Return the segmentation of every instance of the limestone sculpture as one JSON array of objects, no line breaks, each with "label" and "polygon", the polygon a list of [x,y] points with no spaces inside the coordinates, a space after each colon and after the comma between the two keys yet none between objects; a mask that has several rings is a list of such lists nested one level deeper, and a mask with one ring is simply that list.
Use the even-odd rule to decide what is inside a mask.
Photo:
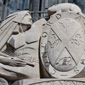
[{"label": "limestone sculpture", "polygon": [[[10,81],[13,83],[15,80],[19,80],[27,78],[29,79],[30,78],[39,78],[39,69],[38,52],[38,48],[39,38],[40,34],[37,34],[38,30],[41,31],[37,28],[42,28],[42,24],[46,23],[44,19],[39,20],[39,22],[36,22],[32,25],[32,20],[31,15],[30,17],[29,11],[19,11],[21,12],[17,12],[9,15],[6,19],[1,25],[0,30],[0,78],[1,76],[0,81],[3,81],[1,82],[0,83],[0,85],[9,85]],[[38,23],[40,23],[38,27],[34,26]],[[31,28],[31,24],[32,26]],[[15,83],[14,85],[16,85]]]},{"label": "limestone sculpture", "polygon": [[48,15],[51,16],[53,14],[57,12],[57,13],[60,12],[70,12],[81,13],[82,11],[81,10],[77,5],[69,3],[63,3],[65,4],[62,3],[57,5],[53,5],[53,6],[48,8]]},{"label": "limestone sculpture", "polygon": [[[23,11],[14,13],[9,15],[5,21],[1,24],[0,31],[0,79],[0,83],[4,85],[52,85],[84,85],[85,83],[85,43],[85,17],[81,11],[80,8],[73,4],[69,4],[65,3],[66,4],[61,4],[54,6],[50,7],[48,10],[48,14],[50,17],[48,21],[45,21],[45,19],[41,19],[33,23],[30,15],[28,11]],[[12,82],[14,81],[19,80],[22,80],[23,78],[23,80],[22,84],[18,84]],[[39,60],[40,58],[40,62]]]},{"label": "limestone sculpture", "polygon": [[[1,81],[4,80],[2,83],[0,82],[1,85],[5,85],[4,83],[6,82],[6,85],[9,85],[8,84],[6,80],[11,81],[13,81],[26,78],[29,77],[26,74],[21,72],[20,69],[24,68],[26,65],[27,64],[31,65],[29,66],[34,66],[33,64],[25,62],[24,60],[18,57],[19,56],[21,56],[14,53],[15,51],[15,49],[17,49],[22,46],[24,46],[24,42],[23,39],[24,41],[23,35],[24,37],[23,33],[30,27],[32,23],[31,16],[30,17],[29,12],[25,11],[24,12],[20,12],[12,14],[9,15],[5,21],[3,21],[2,25],[1,23],[0,32],[0,77],[1,77],[0,79]],[[23,42],[19,42],[20,37],[21,37],[21,38]],[[21,36],[17,36],[17,35],[21,35]],[[22,27],[24,26],[24,28]],[[23,23],[23,26],[22,25]]]},{"label": "limestone sculpture", "polygon": [[[48,14],[50,10],[50,12],[52,12],[52,14],[46,24],[44,25],[42,34],[41,38],[40,47],[40,55],[43,66],[42,67],[42,74],[44,78],[43,80],[42,78],[39,80],[30,80],[30,82],[23,84],[35,85],[84,85],[85,83],[85,43],[84,45],[85,41],[85,17],[82,13],[80,9],[80,8],[73,4],[69,4],[65,3],[66,4],[61,4],[57,5],[54,7],[50,7],[48,10]],[[48,78],[52,78],[53,79],[48,79]],[[57,13],[53,13],[55,11]],[[71,8],[72,7],[74,8]]]},{"label": "limestone sculpture", "polygon": [[[43,32],[41,40],[41,55],[42,61],[44,64],[46,69],[50,74],[51,76],[59,78],[67,78],[72,77],[80,73],[84,68],[84,61],[83,61],[85,58],[84,59],[85,51],[84,53],[85,46],[84,44],[85,40],[84,35],[85,37],[84,33],[85,25],[84,27],[84,22],[85,20],[84,17],[78,14],[66,12],[64,12],[60,14],[58,13],[57,15],[57,13],[51,16],[50,20],[49,21],[45,26],[43,30]],[[80,17],[82,18],[78,20],[78,17]],[[55,21],[50,21],[53,20]],[[50,25],[48,24],[51,23]],[[83,18],[84,20],[82,20]],[[59,16],[61,17],[58,17]]]}]

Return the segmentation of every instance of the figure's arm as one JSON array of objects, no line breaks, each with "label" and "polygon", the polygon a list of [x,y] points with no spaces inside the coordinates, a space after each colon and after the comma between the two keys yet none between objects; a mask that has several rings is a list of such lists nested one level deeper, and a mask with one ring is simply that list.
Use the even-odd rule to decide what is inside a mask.
[{"label": "figure's arm", "polygon": [[0,63],[7,65],[18,67],[22,67],[26,65],[28,65],[34,67],[34,65],[30,63],[26,63],[25,61],[21,59],[16,57],[12,57],[8,55],[1,52],[0,53]]},{"label": "figure's arm", "polygon": [[43,18],[38,20],[32,24],[31,29],[29,29],[29,30],[25,32],[26,36],[26,42],[29,43],[40,41],[39,40],[42,33],[43,27],[46,23],[47,21]]}]

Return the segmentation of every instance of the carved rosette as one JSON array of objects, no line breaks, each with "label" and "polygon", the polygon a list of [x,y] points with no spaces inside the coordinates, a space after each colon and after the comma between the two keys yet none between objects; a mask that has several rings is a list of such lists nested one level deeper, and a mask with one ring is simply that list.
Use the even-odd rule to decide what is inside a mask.
[{"label": "carved rosette", "polygon": [[47,71],[52,77],[61,78],[66,78],[73,77],[77,75],[84,69],[85,63],[85,44],[84,46],[85,40],[85,17],[80,14],[78,14],[71,12],[64,12],[60,14],[57,13],[51,16],[47,23],[44,27],[41,39],[40,48],[41,59],[44,66]]}]

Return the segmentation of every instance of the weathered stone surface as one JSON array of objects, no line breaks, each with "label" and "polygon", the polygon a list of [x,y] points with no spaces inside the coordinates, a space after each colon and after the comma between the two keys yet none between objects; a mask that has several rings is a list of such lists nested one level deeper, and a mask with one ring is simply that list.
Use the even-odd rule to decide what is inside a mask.
[{"label": "weathered stone surface", "polygon": [[[22,12],[17,12],[9,15],[5,21],[3,21],[2,25],[1,23],[0,32],[0,75],[2,78],[7,80],[6,82],[8,82],[10,84],[16,80],[28,78],[28,79],[31,78],[40,78],[39,65],[39,57],[38,53],[39,45],[39,40],[42,32],[43,26],[46,22],[45,19],[41,19],[36,22],[32,25],[32,21],[31,17],[29,13],[29,11],[20,11]],[[14,83],[13,84],[13,85],[17,84],[22,85],[16,82]],[[4,84],[5,82],[6,81],[2,81]],[[22,84],[25,83],[24,80]]]},{"label": "weathered stone surface", "polygon": [[60,12],[58,13],[63,12],[68,12],[81,13],[81,10],[77,5],[69,3],[60,3],[62,4],[54,5],[48,8],[48,15],[50,16],[55,13],[58,12],[56,13]]},{"label": "weathered stone surface", "polygon": [[[46,21],[45,19],[41,19],[37,21],[32,24],[32,19],[28,11],[23,11],[15,13],[9,15],[5,21],[1,24],[0,31],[0,79],[0,85],[84,85],[85,83],[85,35],[85,17],[82,13],[80,9],[76,5],[70,4],[65,3],[65,4],[56,5],[49,8],[48,11],[52,14],[47,22]],[[57,12],[54,14],[52,13]],[[42,33],[42,37],[41,35]]]},{"label": "weathered stone surface", "polygon": [[85,79],[79,79],[81,78],[77,79],[73,78],[75,79],[29,79],[29,81],[24,83],[26,84],[24,85],[84,85],[85,83]]},{"label": "weathered stone surface", "polygon": [[[27,11],[25,11],[21,12],[23,11],[19,12],[9,15],[5,21],[3,21],[2,25],[0,27],[0,75],[1,77],[6,79],[7,80],[12,81],[20,79],[26,78],[28,77],[26,73],[22,73],[21,69],[26,67],[23,67],[27,65],[27,62],[26,62],[20,58],[15,54],[14,53],[14,49],[15,51],[17,47],[17,49],[19,48],[23,45],[21,44],[17,44],[20,46],[16,46],[18,45],[14,42],[12,42],[14,41],[8,42],[10,37],[11,40],[12,36],[16,35],[15,36],[19,34],[20,33],[24,34],[24,33],[31,25],[32,21],[29,21],[30,20],[31,18],[31,16],[29,16],[29,12]],[[22,24],[22,20],[23,22],[24,18],[28,20],[28,21],[26,24],[24,21],[23,25],[23,26],[21,26]],[[15,42],[19,43],[19,40],[20,38]],[[26,18],[25,18],[25,16],[27,17],[28,14],[28,16],[29,20]],[[17,39],[13,40],[15,41]],[[16,33],[15,31],[16,29]],[[30,65],[32,65],[31,63]],[[24,26],[24,29],[23,27]]]},{"label": "weathered stone surface", "polygon": [[0,79],[0,85],[8,85],[8,83],[5,79],[1,78]]},{"label": "weathered stone surface", "polygon": [[85,47],[85,33],[84,35],[85,26],[84,24],[85,20],[84,16],[83,16],[79,14],[77,14],[73,12],[64,12],[62,13],[57,13],[51,16],[51,17],[47,23],[44,27],[44,28],[41,39],[41,59],[44,65],[44,66],[48,72],[52,77],[61,78],[65,78],[72,77],[77,75],[83,70],[85,66],[84,62],[85,58],[84,59],[85,51],[84,53]]},{"label": "weathered stone surface", "polygon": [[[26,72],[30,75],[29,76],[28,80],[23,81],[23,85],[27,84],[24,82],[29,81],[29,78],[36,78],[34,79],[38,78],[39,80],[40,76],[40,72],[39,68],[40,70],[39,65],[39,43],[40,37],[42,32],[43,26],[46,22],[45,19],[41,19],[37,21],[32,25],[32,26],[30,30],[29,29],[28,34],[26,31],[27,37],[27,39],[25,40],[27,40],[29,45],[31,45],[29,47],[34,49],[36,51],[31,51],[31,48],[30,51],[31,57],[32,57],[34,58],[30,58],[30,55],[24,56],[25,57],[27,58],[25,58],[28,63],[29,59],[30,59],[31,62],[34,63],[35,67],[36,68],[32,68],[32,67],[27,69],[27,66],[25,70],[26,71],[22,71],[24,72],[28,71]],[[31,40],[32,40],[32,41],[31,42]],[[34,43],[36,44],[33,44]],[[30,69],[30,70],[29,71],[29,69]],[[23,56],[22,56],[22,57],[23,57]]]}]

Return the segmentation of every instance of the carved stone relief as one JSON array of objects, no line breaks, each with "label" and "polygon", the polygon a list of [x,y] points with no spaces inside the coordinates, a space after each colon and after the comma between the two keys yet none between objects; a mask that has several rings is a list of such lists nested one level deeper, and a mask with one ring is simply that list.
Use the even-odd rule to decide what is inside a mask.
[{"label": "carved stone relief", "polygon": [[[84,85],[85,83],[85,57],[85,17],[81,12],[81,10],[75,5],[69,4],[65,3],[67,4],[61,4],[50,8],[47,10],[54,13],[54,11],[58,13],[56,13],[50,16],[50,18],[46,23],[46,20],[45,19],[41,19],[32,24],[32,19],[28,11],[23,11],[14,13],[9,15],[5,21],[1,24],[0,31],[0,84],[3,85],[29,85]],[[40,78],[40,71],[41,72],[39,67],[41,63],[42,63],[45,69],[44,71],[46,75],[45,77],[46,79]],[[21,84],[17,84],[17,81],[24,79],[22,83]],[[47,79],[47,76],[49,78],[57,78],[55,79]],[[66,5],[66,7],[63,6]],[[38,60],[41,59],[41,61]],[[41,79],[39,80],[38,80],[39,78]],[[73,9],[75,8],[76,10]],[[73,79],[68,79],[71,78]]]},{"label": "carved stone relief", "polygon": [[42,82],[31,84],[28,85],[84,85],[85,83],[80,82],[76,81],[50,81],[48,82]]},{"label": "carved stone relief", "polygon": [[50,16],[55,13],[58,12],[56,13],[60,12],[58,13],[64,12],[68,12],[81,13],[81,10],[77,5],[69,3],[62,3],[58,4],[56,6],[56,4],[48,8],[48,15]]},{"label": "carved stone relief", "polygon": [[[84,79],[80,80],[82,79],[77,79],[73,78],[75,79],[41,79],[35,80],[37,79],[33,80],[30,80],[30,83],[29,81],[28,85],[84,85],[85,83]],[[26,85],[27,85],[27,84],[26,84]]]},{"label": "carved stone relief", "polygon": [[[17,12],[9,15],[5,21],[3,21],[2,25],[1,23],[0,32],[0,77],[4,79],[0,79],[1,82],[3,80],[2,84],[0,81],[0,84],[3,85],[5,82],[6,80],[6,85],[8,85],[14,82],[14,81],[29,78],[27,79],[32,78],[40,78],[39,69],[39,60],[38,55],[39,41],[42,30],[43,24],[47,23],[46,22],[45,19],[41,19],[38,21],[32,24],[32,19],[29,13],[29,11],[19,11],[21,12]],[[39,33],[37,35],[37,32],[41,32]],[[33,32],[33,36],[32,34]],[[14,83],[13,85],[15,85]]]},{"label": "carved stone relief", "polygon": [[[82,15],[71,12],[64,12],[60,14],[58,13],[57,13],[51,16],[50,20],[47,23],[43,30],[42,36],[41,39],[41,59],[44,65],[44,66],[49,74],[53,77],[60,78],[67,78],[75,76],[81,72],[84,68],[83,60],[85,59],[84,57],[85,41],[85,36],[84,32],[85,28],[84,23],[85,20],[83,16]],[[82,16],[80,17],[83,17],[78,20],[75,18]],[[82,18],[84,19],[82,22]],[[56,19],[53,21],[51,20]],[[50,25],[47,24],[50,23]],[[45,27],[48,26],[48,28]]]},{"label": "carved stone relief", "polygon": [[52,81],[48,82],[44,82],[40,83],[30,84],[28,85],[84,85],[85,83],[72,81]]},{"label": "carved stone relief", "polygon": [[[40,44],[40,54],[41,62],[43,65],[41,73],[43,75],[45,75],[43,80],[43,76],[40,80],[33,79],[35,80],[29,80],[28,82],[26,81],[24,85],[83,85],[85,84],[84,80],[85,81],[85,47],[85,17],[81,12],[80,8],[75,5],[71,4],[64,3],[66,4],[61,4],[53,6],[48,9],[48,14],[50,17],[50,18],[45,25],[44,25],[42,34]],[[46,79],[49,78],[51,79]],[[71,78],[73,79],[70,79]]]}]

